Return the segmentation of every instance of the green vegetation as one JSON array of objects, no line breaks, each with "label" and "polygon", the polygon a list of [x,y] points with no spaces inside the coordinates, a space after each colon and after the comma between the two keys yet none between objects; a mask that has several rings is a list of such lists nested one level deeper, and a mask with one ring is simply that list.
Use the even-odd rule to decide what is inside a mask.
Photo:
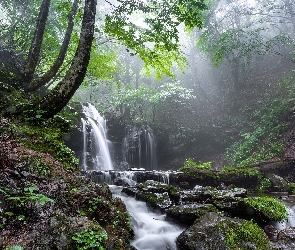
[{"label": "green vegetation", "polygon": [[94,249],[105,250],[105,243],[108,238],[107,234],[103,228],[99,226],[95,226],[97,227],[90,228],[82,232],[75,233],[72,237],[72,239],[74,242],[78,250],[89,249]]},{"label": "green vegetation", "polygon": [[89,206],[88,210],[90,213],[94,213],[98,206],[98,204],[102,201],[98,198],[96,197],[92,199],[89,201]]},{"label": "green vegetation", "polygon": [[266,191],[267,191],[268,188],[271,187],[272,183],[270,180],[271,179],[265,178],[260,178],[260,183],[257,189],[258,192],[262,192],[262,193]]},{"label": "green vegetation", "polygon": [[0,189],[0,192],[3,193],[6,201],[12,201],[13,205],[17,207],[22,207],[24,206],[26,202],[31,201],[29,202],[34,202],[36,201],[43,205],[47,202],[55,203],[56,202],[52,199],[42,194],[36,193],[35,192],[36,187],[34,186],[36,185],[32,184],[29,186],[24,188],[24,192],[22,195],[21,193],[17,194],[13,194],[10,190],[6,188],[4,189]]},{"label": "green vegetation", "polygon": [[222,229],[222,230],[225,234],[225,242],[229,249],[236,249],[245,250],[249,249],[247,245],[245,243],[249,242],[255,246],[255,249],[260,250],[270,249],[269,240],[262,228],[261,228],[255,223],[251,221],[245,221],[240,225],[232,223],[226,225],[222,222],[217,226]]},{"label": "green vegetation", "polygon": [[243,199],[243,202],[250,207],[263,214],[268,218],[271,220],[276,221],[281,221],[287,219],[288,214],[286,208],[281,202],[276,199],[272,197],[255,197],[251,198],[247,198]]},{"label": "green vegetation", "polygon": [[211,170],[211,162],[195,162],[195,160],[191,158],[189,158],[184,162],[184,166],[178,169],[181,171],[186,175],[189,176],[196,177],[200,177],[200,174],[204,174],[209,175],[213,178],[217,179],[218,177],[218,175]]},{"label": "green vegetation", "polygon": [[[211,170],[211,162],[194,162],[196,161],[192,158],[187,159],[184,163],[184,166],[181,168],[190,168],[190,167],[201,170]],[[182,171],[184,170],[179,169]]]},{"label": "green vegetation", "polygon": [[221,173],[236,175],[241,175],[253,177],[253,176],[262,177],[262,173],[260,171],[258,167],[230,167],[226,166],[222,169]]},{"label": "green vegetation", "polygon": [[24,248],[20,246],[16,245],[11,247],[9,249],[7,248],[4,250],[24,250]]},{"label": "green vegetation", "polygon": [[292,189],[292,193],[295,194],[295,183],[289,183],[290,188]]},{"label": "green vegetation", "polygon": [[[23,192],[14,192],[8,188],[0,188],[0,194],[4,196],[3,202],[0,202],[0,228],[3,228],[8,220],[24,221],[27,217],[23,214],[24,212],[24,206],[28,206],[28,207],[32,206],[32,203],[37,202],[41,205],[45,205],[46,202],[55,203],[54,200],[41,193],[35,193],[36,188],[34,184],[32,184],[24,188]],[[1,204],[3,207],[2,209]]]},{"label": "green vegetation", "polygon": [[[17,137],[19,142],[23,143],[26,148],[35,150],[42,153],[47,153],[51,154],[57,158],[64,166],[66,170],[72,171],[77,170],[79,162],[75,155],[73,151],[65,145],[63,137],[67,132],[68,134],[70,128],[70,124],[65,120],[59,117],[51,119],[42,122],[42,124],[36,125],[29,123],[15,123],[10,125],[10,131],[14,134],[18,135]],[[30,163],[30,170],[33,172],[39,172],[40,174],[50,176],[52,174],[48,168],[48,164],[43,162],[41,158],[32,159],[32,156],[27,159]]]},{"label": "green vegetation", "polygon": [[[281,133],[287,129],[287,123],[281,122],[281,118],[285,116],[289,109],[289,105],[280,101],[280,99],[276,99],[271,102],[270,106],[254,110],[253,111],[253,117],[247,118],[255,121],[250,123],[250,126],[247,131],[241,133],[242,139],[233,143],[228,149],[226,154],[226,158],[230,165],[235,166],[246,166],[255,163],[264,161],[281,155],[283,151],[283,146],[282,141],[278,138],[281,138]],[[246,119],[244,123],[249,123]]]},{"label": "green vegetation", "polygon": [[52,177],[52,172],[50,166],[42,162],[42,158],[41,156],[37,157],[28,156],[24,161],[27,162],[28,167],[28,171],[35,174],[39,174],[38,175],[50,178]]}]

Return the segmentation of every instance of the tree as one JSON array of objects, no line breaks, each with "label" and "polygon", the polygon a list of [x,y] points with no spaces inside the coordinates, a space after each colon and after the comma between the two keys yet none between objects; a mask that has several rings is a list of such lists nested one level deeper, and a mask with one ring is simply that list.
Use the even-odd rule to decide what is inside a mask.
[{"label": "tree", "polygon": [[[257,94],[265,93],[264,87],[270,84],[265,77],[262,79],[263,72],[271,67],[276,67],[276,75],[282,77],[281,71],[286,71],[293,67],[294,59],[292,54],[295,45],[294,34],[293,13],[295,5],[288,1],[279,1],[275,0],[269,1],[241,1],[229,0],[231,1],[216,0],[212,6],[206,14],[205,28],[201,31],[196,43],[199,50],[209,56],[215,66],[229,73],[224,82],[220,84],[223,97],[227,94],[228,105],[233,105],[229,108],[236,108],[236,112],[243,105],[242,98],[247,102],[248,98],[254,97],[256,91]],[[268,76],[272,75],[273,70],[269,70]],[[280,64],[281,68],[277,66],[279,60],[282,60]],[[263,84],[257,84],[259,80]],[[267,77],[268,80],[272,77]]]},{"label": "tree", "polygon": [[[150,72],[150,67],[155,67],[158,79],[161,74],[172,75],[171,70],[174,61],[182,68],[185,64],[185,60],[180,48],[177,28],[183,22],[188,30],[197,27],[202,28],[202,11],[206,8],[205,0],[181,0],[175,1],[169,0],[141,2],[143,1],[118,0],[116,4],[109,3],[112,9],[104,18],[105,23],[103,30],[109,39],[114,39],[122,43],[143,59],[147,72]],[[49,89],[46,95],[39,100],[36,104],[35,109],[40,109],[43,113],[43,117],[48,118],[52,117],[64,108],[82,83],[85,77],[90,59],[90,54],[93,47],[93,41],[95,29],[96,7],[97,3],[96,0],[85,0],[83,17],[82,21],[79,41],[75,54],[72,58],[70,65],[62,78],[53,89]],[[73,30],[75,15],[77,8],[77,1],[73,2],[71,11],[68,18],[68,24],[60,50],[59,54],[48,71],[41,76],[36,76],[36,69],[42,57],[42,43],[47,32],[48,19],[50,12],[51,0],[43,0],[40,8],[34,32],[29,51],[19,74],[14,74],[13,80],[6,76],[10,75],[10,69],[2,65],[3,72],[0,78],[3,84],[7,84],[27,92],[34,91],[46,85],[60,71],[67,53],[71,34]],[[139,12],[143,14],[144,22],[148,27],[143,27],[132,22],[132,13]],[[14,1],[9,1],[7,4],[14,4]],[[0,5],[5,9],[5,4]]]}]

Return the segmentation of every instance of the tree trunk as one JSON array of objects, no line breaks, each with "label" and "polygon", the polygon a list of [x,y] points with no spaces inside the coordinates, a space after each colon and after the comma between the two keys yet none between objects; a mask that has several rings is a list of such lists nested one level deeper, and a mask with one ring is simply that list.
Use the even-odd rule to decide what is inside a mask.
[{"label": "tree trunk", "polygon": [[67,28],[61,48],[58,56],[55,62],[49,70],[48,72],[47,72],[41,77],[34,80],[28,85],[24,87],[25,92],[29,92],[37,90],[40,87],[46,84],[47,83],[56,75],[64,61],[70,40],[74,25],[74,19],[76,15],[77,9],[78,7],[77,0],[75,0],[71,11],[69,15],[68,27]]},{"label": "tree trunk", "polygon": [[42,43],[45,30],[46,22],[48,18],[49,11],[51,0],[43,0],[42,3],[39,13],[37,21],[37,23],[33,40],[31,44],[31,45],[27,59],[21,72],[23,82],[23,86],[25,86],[30,83],[33,78],[35,71],[36,68],[39,61],[41,48]]},{"label": "tree trunk", "polygon": [[81,31],[79,44],[74,57],[71,65],[65,76],[61,82],[51,91],[45,96],[44,96],[39,105],[40,109],[45,111],[44,117],[48,118],[52,117],[64,108],[72,97],[83,81],[86,73],[90,57],[91,47],[93,41],[97,0],[86,0],[85,3],[84,12]]}]

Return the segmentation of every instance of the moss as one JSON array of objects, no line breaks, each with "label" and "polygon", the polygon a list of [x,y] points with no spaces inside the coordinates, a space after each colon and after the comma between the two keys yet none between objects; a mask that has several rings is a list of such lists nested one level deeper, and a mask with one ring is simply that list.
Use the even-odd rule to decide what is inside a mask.
[{"label": "moss", "polygon": [[102,250],[106,249],[105,247],[108,236],[106,232],[101,226],[97,225],[84,231],[75,233],[72,237],[72,239],[77,250],[78,249],[97,249]]},{"label": "moss", "polygon": [[230,167],[226,166],[222,169],[221,173],[233,175],[241,175],[245,176],[254,177],[256,176],[260,178],[262,177],[262,173],[260,171],[258,167]]},{"label": "moss", "polygon": [[141,198],[148,202],[155,204],[159,202],[165,201],[164,200],[164,198],[162,197],[158,197],[155,193],[149,192],[142,192],[140,195]]},{"label": "moss", "polygon": [[288,214],[286,208],[281,202],[276,199],[272,197],[252,197],[254,198],[249,198],[243,199],[243,202],[250,207],[260,212],[265,216],[271,220],[276,221],[281,221],[287,219]]},{"label": "moss", "polygon": [[261,178],[259,182],[259,186],[257,187],[257,191],[262,192],[264,192],[268,190],[268,187],[269,189],[272,185],[272,183],[269,178]]},{"label": "moss", "polygon": [[295,183],[289,183],[289,187],[291,188],[293,196],[295,193]]},{"label": "moss", "polygon": [[242,250],[253,249],[246,245],[249,243],[253,244],[256,248],[254,249],[261,250],[270,249],[269,239],[264,232],[262,228],[261,228],[255,223],[251,221],[246,221],[241,224],[243,225],[239,225],[232,223],[228,223],[226,224],[222,222],[216,226],[221,229],[225,234],[225,242],[229,249],[238,249]]},{"label": "moss", "polygon": [[61,162],[67,170],[73,171],[78,169],[79,161],[75,156],[73,151],[65,145],[63,138],[65,132],[63,128],[64,124],[61,124],[61,126],[53,120],[47,120],[49,121],[44,121],[42,126],[38,125],[33,125],[29,123],[17,123],[10,125],[10,129],[13,133],[18,138],[19,142],[23,144],[27,149],[31,149],[43,153],[48,153],[50,154]]},{"label": "moss", "polygon": [[181,189],[178,187],[176,187],[172,185],[168,184],[153,182],[152,184],[147,182],[143,183],[139,183],[136,187],[140,189],[141,190],[145,189],[150,186],[154,189],[160,190],[158,191],[161,192],[168,192],[169,196],[170,194],[174,195],[178,193],[177,192]]},{"label": "moss", "polygon": [[190,224],[197,219],[201,218],[203,216],[207,213],[212,212],[218,212],[214,205],[210,204],[192,204],[190,205],[185,205],[175,206],[170,208],[166,210],[167,215],[176,219],[182,222],[183,223],[189,222]]}]

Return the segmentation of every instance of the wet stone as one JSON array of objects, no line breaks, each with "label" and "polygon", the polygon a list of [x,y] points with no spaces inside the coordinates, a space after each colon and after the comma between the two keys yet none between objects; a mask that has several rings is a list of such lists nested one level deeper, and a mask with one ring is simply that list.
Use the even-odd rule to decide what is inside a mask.
[{"label": "wet stone", "polygon": [[166,215],[168,219],[173,219],[171,220],[177,221],[184,224],[191,225],[195,220],[200,218],[209,212],[218,212],[218,210],[211,204],[185,204],[187,205],[182,205],[174,206],[166,210]]}]

